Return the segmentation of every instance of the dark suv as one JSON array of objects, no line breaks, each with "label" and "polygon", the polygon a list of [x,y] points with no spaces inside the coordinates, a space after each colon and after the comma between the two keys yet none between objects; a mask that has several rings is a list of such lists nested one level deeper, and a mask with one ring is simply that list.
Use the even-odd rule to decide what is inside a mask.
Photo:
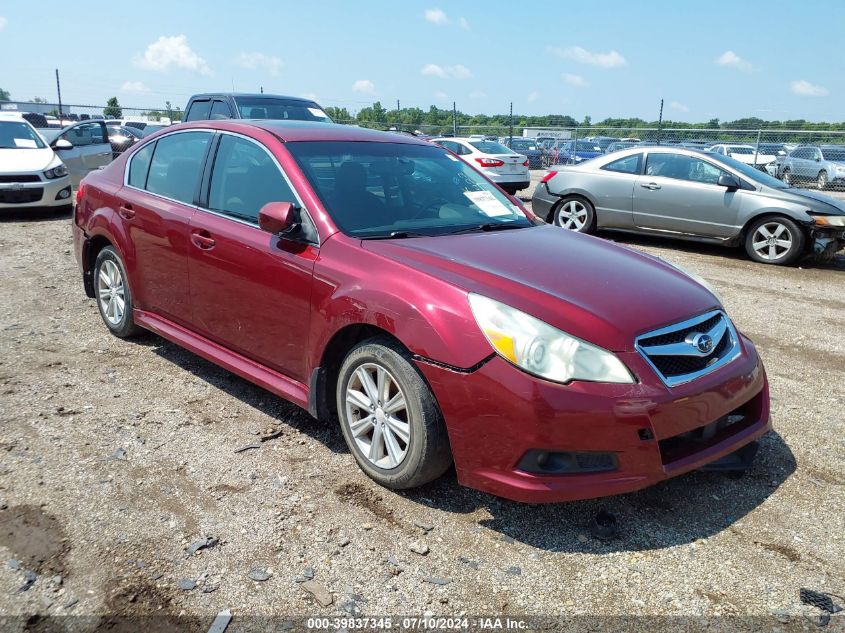
[{"label": "dark suv", "polygon": [[192,96],[186,106],[183,121],[235,119],[263,119],[296,120],[331,123],[333,122],[320,105],[313,101],[306,99],[279,95],[239,93],[207,93]]}]

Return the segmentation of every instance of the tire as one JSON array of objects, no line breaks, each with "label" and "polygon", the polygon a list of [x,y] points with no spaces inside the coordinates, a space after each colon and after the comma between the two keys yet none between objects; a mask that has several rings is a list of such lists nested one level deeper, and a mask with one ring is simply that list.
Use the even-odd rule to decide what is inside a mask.
[{"label": "tire", "polygon": [[[448,469],[452,462],[446,427],[434,396],[406,350],[389,338],[379,337],[362,342],[350,351],[341,365],[337,383],[337,411],[344,438],[360,468],[377,483],[390,489],[406,489],[422,485],[436,479]],[[372,401],[367,394],[367,386],[362,379],[363,373],[370,377],[370,389],[376,396],[377,404],[371,409]],[[386,405],[399,403],[399,395],[405,400],[403,408],[385,414]],[[378,394],[379,371],[383,374],[387,395]],[[372,450],[373,440],[377,438],[376,449]],[[374,418],[368,423],[360,424],[368,418]],[[388,446],[393,439],[393,453]]]},{"label": "tire", "polygon": [[767,216],[754,221],[750,226],[746,234],[745,243],[745,249],[751,259],[757,262],[774,265],[787,265],[793,263],[804,253],[806,242],[806,236],[799,226],[791,219],[781,216]]},{"label": "tire", "polygon": [[106,326],[112,334],[120,338],[128,338],[140,334],[144,330],[135,324],[132,314],[133,303],[124,265],[116,251],[112,246],[106,246],[98,254],[95,262],[94,273],[94,283],[95,297],[100,314]]},{"label": "tire", "polygon": [[822,191],[826,190],[829,186],[828,173],[824,170],[819,172],[817,179],[817,188]]},{"label": "tire", "polygon": [[793,183],[792,179],[791,170],[788,168],[784,168],[782,176],[782,180],[786,185],[791,186]]},{"label": "tire", "polygon": [[565,229],[583,233],[591,233],[595,230],[596,220],[595,210],[592,204],[587,200],[583,198],[574,196],[569,196],[563,198],[553,209],[549,219],[550,223]]}]

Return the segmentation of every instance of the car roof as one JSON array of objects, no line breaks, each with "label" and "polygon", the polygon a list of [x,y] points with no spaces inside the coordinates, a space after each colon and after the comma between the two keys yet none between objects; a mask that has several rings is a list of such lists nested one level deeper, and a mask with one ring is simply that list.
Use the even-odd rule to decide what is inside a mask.
[{"label": "car roof", "polygon": [[167,126],[167,130],[192,129],[216,129],[227,131],[247,133],[251,130],[259,129],[269,132],[284,142],[311,141],[347,141],[370,142],[387,142],[422,145],[431,145],[426,141],[409,135],[392,132],[385,132],[347,125],[307,121],[256,119],[224,119],[222,120],[204,120]]},{"label": "car roof", "polygon": [[264,93],[227,92],[212,92],[210,93],[201,93],[193,95],[190,99],[200,99],[218,97],[222,96],[236,98],[276,98],[297,101],[305,103],[314,103],[313,100],[304,98],[284,95]]}]

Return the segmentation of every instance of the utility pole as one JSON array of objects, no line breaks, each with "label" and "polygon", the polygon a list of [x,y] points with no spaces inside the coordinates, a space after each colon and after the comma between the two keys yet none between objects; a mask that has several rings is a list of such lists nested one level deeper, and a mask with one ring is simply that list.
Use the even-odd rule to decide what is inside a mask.
[{"label": "utility pole", "polygon": [[456,108],[456,104],[453,100],[453,136],[457,138],[457,127]]},{"label": "utility pole", "polygon": [[513,136],[513,104],[514,103],[510,102],[509,126],[509,136],[510,138],[509,143],[509,147],[512,146]]},{"label": "utility pole", "polygon": [[659,119],[658,123],[657,138],[657,145],[660,145],[661,138],[662,124],[662,118],[664,101],[661,97],[660,104]]},{"label": "utility pole", "polygon": [[264,92],[263,90],[263,86],[260,86],[260,93],[263,94]]},{"label": "utility pole", "polygon": [[59,70],[55,69],[56,82],[57,86],[58,100],[58,109],[60,125],[63,117],[62,109],[61,90],[60,85]]},{"label": "utility pole", "polygon": [[400,108],[400,101],[401,100],[397,99],[397,129],[398,131],[402,131],[401,117]]}]

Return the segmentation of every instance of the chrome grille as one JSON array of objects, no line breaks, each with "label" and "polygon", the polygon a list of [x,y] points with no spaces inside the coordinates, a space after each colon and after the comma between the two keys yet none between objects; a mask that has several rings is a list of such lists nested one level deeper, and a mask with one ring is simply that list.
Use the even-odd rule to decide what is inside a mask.
[{"label": "chrome grille", "polygon": [[736,358],[740,352],[737,333],[732,323],[722,311],[715,310],[682,322],[641,335],[635,341],[636,348],[667,386],[671,387],[688,382],[714,371]]}]

